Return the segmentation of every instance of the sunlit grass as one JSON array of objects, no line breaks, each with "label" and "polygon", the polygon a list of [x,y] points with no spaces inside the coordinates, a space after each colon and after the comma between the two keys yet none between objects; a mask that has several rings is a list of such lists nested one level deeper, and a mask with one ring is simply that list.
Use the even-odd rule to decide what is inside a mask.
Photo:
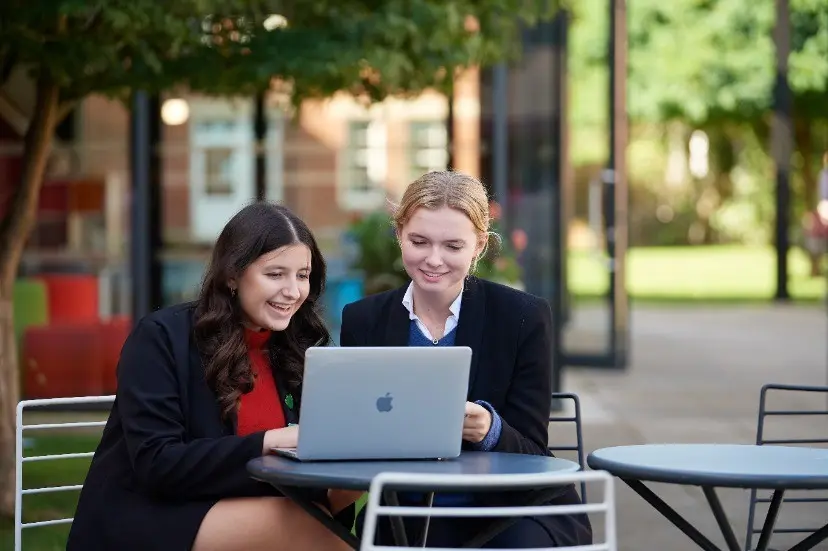
[{"label": "sunlit grass", "polygon": [[[699,246],[695,247],[633,248],[627,255],[627,291],[633,299],[653,301],[684,301],[715,302],[766,301],[774,297],[776,275],[775,254],[772,248],[752,248],[736,246]],[[608,283],[608,275],[605,259],[592,253],[574,251],[568,258],[567,272],[569,288],[576,298],[587,298],[605,295]],[[815,301],[824,298],[828,284],[825,277],[811,277],[807,256],[800,249],[793,249],[789,256],[789,292],[796,301]]]}]

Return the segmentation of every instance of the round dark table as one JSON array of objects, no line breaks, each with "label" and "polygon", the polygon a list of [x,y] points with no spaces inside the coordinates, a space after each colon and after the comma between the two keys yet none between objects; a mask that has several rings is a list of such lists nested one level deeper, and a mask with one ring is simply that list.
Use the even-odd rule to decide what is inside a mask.
[{"label": "round dark table", "polygon": [[[604,470],[621,479],[704,550],[719,551],[717,547],[674,510],[644,485],[642,481],[701,486],[731,551],[742,551],[715,491],[716,487],[775,490],[756,550],[766,550],[786,490],[811,490],[828,489],[828,449],[780,446],[713,444],[650,444],[613,447],[596,450],[588,456],[587,462],[590,468]],[[828,524],[795,546],[796,551],[807,551],[828,537]]]},{"label": "round dark table", "polygon": [[605,470],[618,477],[676,484],[757,489],[828,489],[828,449],[775,446],[709,444],[653,444],[600,449],[589,455],[588,463],[591,468]]},{"label": "round dark table", "polygon": [[[571,473],[581,469],[577,463],[564,459],[551,457],[491,452],[462,452],[458,458],[441,460],[347,461],[322,461],[302,462],[274,455],[269,455],[251,460],[247,465],[247,470],[253,478],[269,483],[302,507],[352,547],[358,550],[359,540],[295,489],[300,488],[330,488],[354,490],[369,490],[374,477],[383,472],[428,474],[505,475],[518,475],[548,473]],[[399,544],[408,545],[400,519],[392,519],[392,527]],[[492,537],[507,525],[504,520],[503,527],[492,525],[491,534],[486,533],[486,537]],[[404,491],[409,488],[399,487],[389,496],[396,502],[395,491]],[[463,487],[454,490],[471,491],[471,488]],[[441,491],[451,492],[452,488],[445,487]],[[422,492],[422,487],[410,488]],[[545,494],[538,497],[545,500]]]},{"label": "round dark table", "polygon": [[579,464],[565,459],[530,455],[487,452],[463,452],[458,458],[442,460],[394,461],[325,461],[301,462],[273,455],[252,459],[247,466],[247,470],[254,478],[276,485],[286,485],[302,487],[368,490],[375,475],[384,472],[401,472],[435,474],[500,475],[533,474],[556,472],[567,473],[579,470]]}]

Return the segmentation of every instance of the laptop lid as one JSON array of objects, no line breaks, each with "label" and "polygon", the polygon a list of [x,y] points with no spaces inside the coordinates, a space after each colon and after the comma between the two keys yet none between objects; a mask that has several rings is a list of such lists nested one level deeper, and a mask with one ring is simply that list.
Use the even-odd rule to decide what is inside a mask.
[{"label": "laptop lid", "polygon": [[436,347],[311,347],[306,352],[297,454],[301,460],[402,459],[449,458],[459,456],[472,352],[469,347]]}]

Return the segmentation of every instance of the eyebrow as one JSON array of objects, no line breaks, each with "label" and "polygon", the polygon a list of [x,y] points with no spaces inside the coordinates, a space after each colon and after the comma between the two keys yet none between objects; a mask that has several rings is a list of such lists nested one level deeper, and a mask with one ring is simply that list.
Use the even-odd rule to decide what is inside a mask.
[{"label": "eyebrow", "polygon": [[[465,240],[458,238],[454,238],[456,239],[449,239],[444,241],[445,243],[449,243],[464,244]],[[410,238],[411,237],[429,240],[427,237],[417,233],[413,232],[412,232],[408,234]]]},{"label": "eyebrow", "polygon": [[[268,271],[280,270],[289,271],[292,269],[286,266],[280,265],[264,265],[264,269]],[[297,271],[308,271],[312,270],[310,266],[305,266],[298,269]]]}]

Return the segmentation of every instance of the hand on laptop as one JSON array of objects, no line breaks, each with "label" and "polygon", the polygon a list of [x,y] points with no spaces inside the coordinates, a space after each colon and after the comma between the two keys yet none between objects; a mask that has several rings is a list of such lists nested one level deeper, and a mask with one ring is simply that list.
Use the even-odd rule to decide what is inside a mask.
[{"label": "hand on laptop", "polygon": [[293,425],[285,428],[273,429],[265,432],[263,446],[263,455],[270,454],[273,448],[293,448],[297,447],[298,441],[299,429],[299,425]]},{"label": "hand on laptop", "polygon": [[465,415],[462,434],[462,438],[467,441],[474,443],[478,443],[482,441],[488,433],[492,423],[492,417],[490,412],[484,407],[478,404],[467,401],[465,407]]}]

